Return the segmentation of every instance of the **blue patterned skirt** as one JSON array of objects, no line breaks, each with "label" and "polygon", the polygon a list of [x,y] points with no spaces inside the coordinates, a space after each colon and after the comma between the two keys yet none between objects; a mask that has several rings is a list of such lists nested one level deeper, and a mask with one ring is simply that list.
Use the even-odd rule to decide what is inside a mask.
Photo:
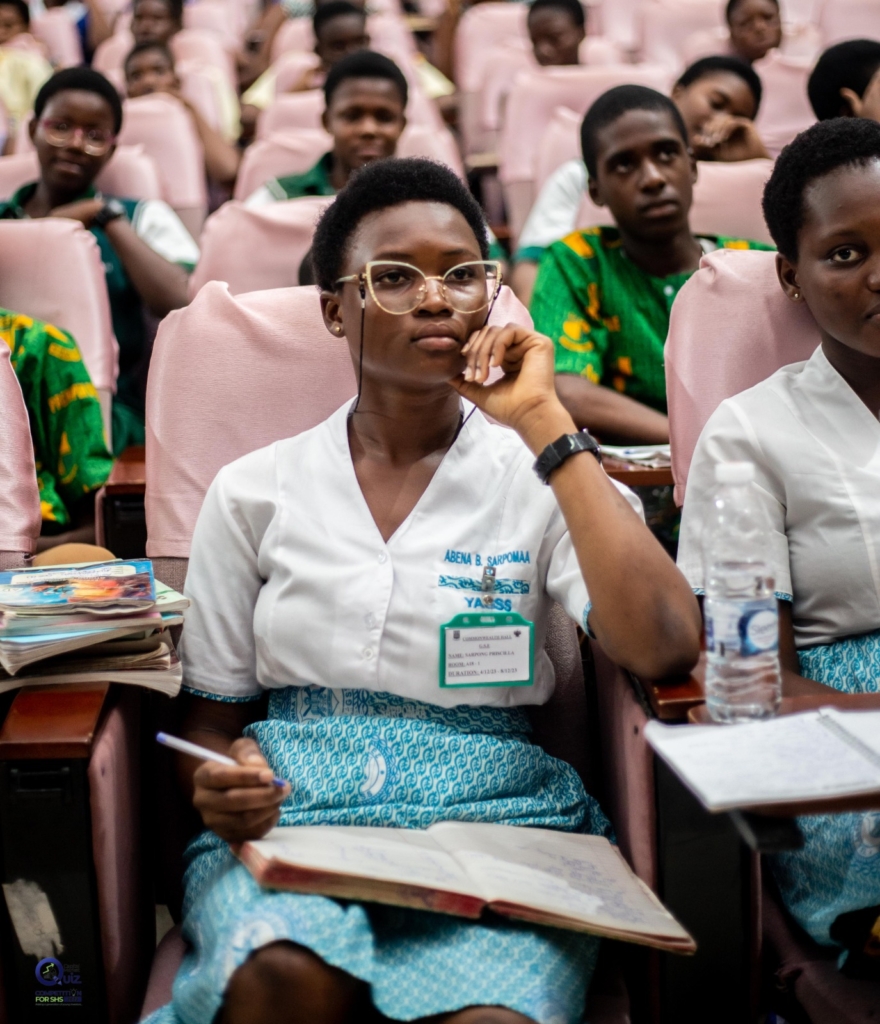
[{"label": "blue patterned skirt", "polygon": [[[261,889],[219,838],[206,831],[188,849],[183,932],[191,948],[174,983],[172,1003],[150,1016],[149,1024],[212,1024],[232,974],[254,951],[270,943],[286,940],[309,948],[325,961],[368,983],[374,1005],[392,1020],[410,1021],[475,1005],[500,1005],[517,1011],[542,1024],[576,1024],[582,1020],[587,989],[598,951],[597,938],[488,916],[477,922],[432,913]],[[281,825],[331,824],[423,828],[443,820],[488,822],[610,835],[609,823],[572,768],[530,743],[528,719],[522,710],[459,706],[450,710],[385,694],[311,687],[272,691],[267,720],[248,727],[276,774],[291,781],[292,792],[282,809]]]},{"label": "blue patterned skirt", "polygon": [[[805,848],[770,858],[771,866],[785,904],[794,918],[815,941],[823,945],[835,945],[828,931],[838,915],[880,904],[880,812],[804,816],[797,821],[805,837]],[[864,693],[880,691],[880,631],[867,635],[799,651],[801,674],[843,692]]]}]

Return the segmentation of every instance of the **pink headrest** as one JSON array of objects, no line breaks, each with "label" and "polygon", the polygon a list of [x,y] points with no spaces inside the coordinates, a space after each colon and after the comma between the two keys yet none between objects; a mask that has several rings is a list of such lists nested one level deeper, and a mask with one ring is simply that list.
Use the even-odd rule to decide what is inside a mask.
[{"label": "pink headrest", "polygon": [[203,149],[188,111],[177,99],[164,94],[154,94],[124,101],[123,125],[119,137],[120,144],[141,145],[154,162],[158,171],[164,199],[176,209],[206,208],[207,202]]},{"label": "pink headrest", "polygon": [[665,356],[672,462],[676,503],[683,504],[688,471],[696,443],[707,420],[723,400],[750,388],[788,364],[808,359],[820,341],[818,327],[804,304],[792,304],[782,293],[775,270],[776,255],[772,252],[720,250],[703,258],[699,271],[683,287],[673,305]]},{"label": "pink headrest", "polygon": [[314,49],[315,41],[311,18],[305,17],[294,17],[286,19],[278,30],[273,41],[271,52],[272,61],[277,61],[282,54],[290,52],[304,52]]},{"label": "pink headrest", "polygon": [[755,120],[756,128],[770,154],[775,157],[796,135],[810,126],[816,121],[807,96],[807,82],[814,62],[811,57],[791,57],[784,55],[778,50],[771,50],[765,57],[755,63],[754,68],[761,79],[763,87],[763,96],[760,109]]},{"label": "pink headrest", "polygon": [[[143,151],[141,146],[124,146],[118,146],[113,155],[96,179],[96,188],[109,195],[139,200],[163,198],[155,164]],[[16,151],[12,155],[0,157],[0,197],[9,197],[20,187],[38,179],[40,171],[36,152],[26,132],[18,134],[22,145],[16,144]]]},{"label": "pink headrest", "polygon": [[234,198],[243,201],[262,185],[273,178],[302,173],[312,167],[322,155],[331,149],[333,144],[332,137],[322,128],[302,128],[275,132],[258,139],[244,151],[235,186]]},{"label": "pink headrest", "polygon": [[258,118],[256,134],[259,140],[275,132],[288,131],[306,128],[316,130],[322,128],[321,119],[325,105],[323,91],[318,88],[304,91],[277,96]]},{"label": "pink headrest", "polygon": [[310,248],[316,224],[323,210],[333,201],[331,197],[304,197],[254,209],[247,208],[237,201],[227,202],[206,221],[200,240],[201,254],[196,268],[190,279],[190,294],[194,296],[207,281],[226,281],[232,295],[298,285],[300,264]]},{"label": "pink headrest", "polygon": [[527,38],[526,22],[527,10],[523,5],[498,2],[476,4],[465,10],[457,27],[455,38],[455,58],[456,80],[462,93],[475,93],[481,88],[491,48],[512,38]]},{"label": "pink headrest", "polygon": [[76,26],[67,11],[60,7],[45,10],[39,15],[31,19],[31,29],[34,35],[46,45],[50,60],[57,69],[76,66],[83,64],[83,55],[81,42]]},{"label": "pink headrest", "polygon": [[97,48],[92,60],[92,68],[106,75],[110,72],[116,71],[122,68],[125,58],[134,46],[134,38],[129,29],[125,28],[116,30],[113,36],[101,43]]},{"label": "pink headrest", "polygon": [[0,222],[0,306],[46,321],[70,332],[78,343],[86,366],[96,388],[115,391],[118,368],[118,348],[113,334],[104,268],[96,238],[76,221],[59,218]]},{"label": "pink headrest", "polygon": [[[242,455],[315,426],[357,392],[347,342],[330,334],[324,325],[315,287],[279,289],[232,296],[224,283],[207,283],[189,306],[165,317],[156,336],[147,389],[146,472],[147,553],[152,557],[188,557],[192,534],[205,492],[219,469]],[[502,288],[489,322],[494,324],[519,323],[531,327],[531,318],[507,287]]]},{"label": "pink headrest", "polygon": [[614,86],[626,84],[637,84],[665,91],[669,83],[670,74],[666,68],[656,65],[626,65],[590,66],[542,68],[518,76],[510,91],[499,141],[499,177],[505,185],[520,181],[534,181],[541,137],[557,107],[567,107],[582,116],[598,96]]},{"label": "pink headrest", "polygon": [[33,449],[28,415],[18,381],[10,360],[10,351],[6,344],[0,342],[0,465],[0,551],[33,553],[41,527],[41,516]]}]

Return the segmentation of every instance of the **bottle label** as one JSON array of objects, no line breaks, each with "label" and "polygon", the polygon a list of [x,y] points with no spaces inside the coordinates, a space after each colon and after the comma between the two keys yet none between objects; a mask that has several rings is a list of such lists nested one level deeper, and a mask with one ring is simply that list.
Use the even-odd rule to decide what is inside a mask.
[{"label": "bottle label", "polygon": [[724,655],[735,654],[745,658],[778,650],[778,609],[775,597],[751,601],[730,601],[722,599],[706,598],[704,602],[704,615],[707,649],[709,653]]}]

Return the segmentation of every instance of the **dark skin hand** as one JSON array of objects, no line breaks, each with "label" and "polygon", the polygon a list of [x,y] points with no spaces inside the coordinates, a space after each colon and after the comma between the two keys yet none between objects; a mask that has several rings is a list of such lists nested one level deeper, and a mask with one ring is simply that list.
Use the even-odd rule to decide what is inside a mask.
[{"label": "dark skin hand", "polygon": [[[84,133],[98,131],[109,137],[115,136],[113,113],[106,100],[94,93],[80,90],[66,90],[53,95],[47,104],[40,121],[32,120],[29,131],[40,161],[41,177],[33,196],[26,205],[26,212],[31,218],[62,217],[79,221],[88,229],[105,201],[100,198],[79,198],[92,184],[115,150],[115,142],[101,155],[86,153]],[[105,232],[142,300],[155,315],[162,317],[172,310],[185,306],[188,301],[186,271],[157,254],[138,237],[126,218],[121,217],[108,223]],[[58,147],[49,143],[42,123],[45,119],[81,129],[68,145]]]},{"label": "dark skin hand", "polygon": [[[630,259],[648,274],[663,277],[697,269],[703,251],[691,232],[688,219],[696,176],[696,163],[672,117],[664,111],[631,110],[597,133],[597,174],[589,182],[590,196],[597,205],[609,207],[620,231],[623,248]],[[564,405],[580,428],[586,427],[606,441],[649,444],[669,442],[667,416],[624,395],[578,375],[562,374],[557,376],[557,389]]]},{"label": "dark skin hand", "polygon": [[331,182],[337,190],[345,186],[352,172],[375,160],[393,156],[406,123],[402,98],[395,84],[387,79],[371,78],[346,79],[336,88],[322,117],[322,125],[334,138]]},{"label": "dark skin hand", "polygon": [[675,85],[671,95],[684,119],[690,137],[691,147],[697,159],[730,162],[758,158],[767,158],[768,154],[753,124],[757,111],[755,96],[743,78],[729,71],[717,71],[699,78],[687,86]]}]

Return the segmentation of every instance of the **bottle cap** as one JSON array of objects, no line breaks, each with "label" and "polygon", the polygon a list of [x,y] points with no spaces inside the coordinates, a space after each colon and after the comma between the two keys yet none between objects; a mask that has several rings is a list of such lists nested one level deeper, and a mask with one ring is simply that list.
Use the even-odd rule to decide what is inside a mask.
[{"label": "bottle cap", "polygon": [[715,481],[720,484],[746,484],[754,481],[755,468],[753,463],[745,461],[718,463],[715,467]]}]

